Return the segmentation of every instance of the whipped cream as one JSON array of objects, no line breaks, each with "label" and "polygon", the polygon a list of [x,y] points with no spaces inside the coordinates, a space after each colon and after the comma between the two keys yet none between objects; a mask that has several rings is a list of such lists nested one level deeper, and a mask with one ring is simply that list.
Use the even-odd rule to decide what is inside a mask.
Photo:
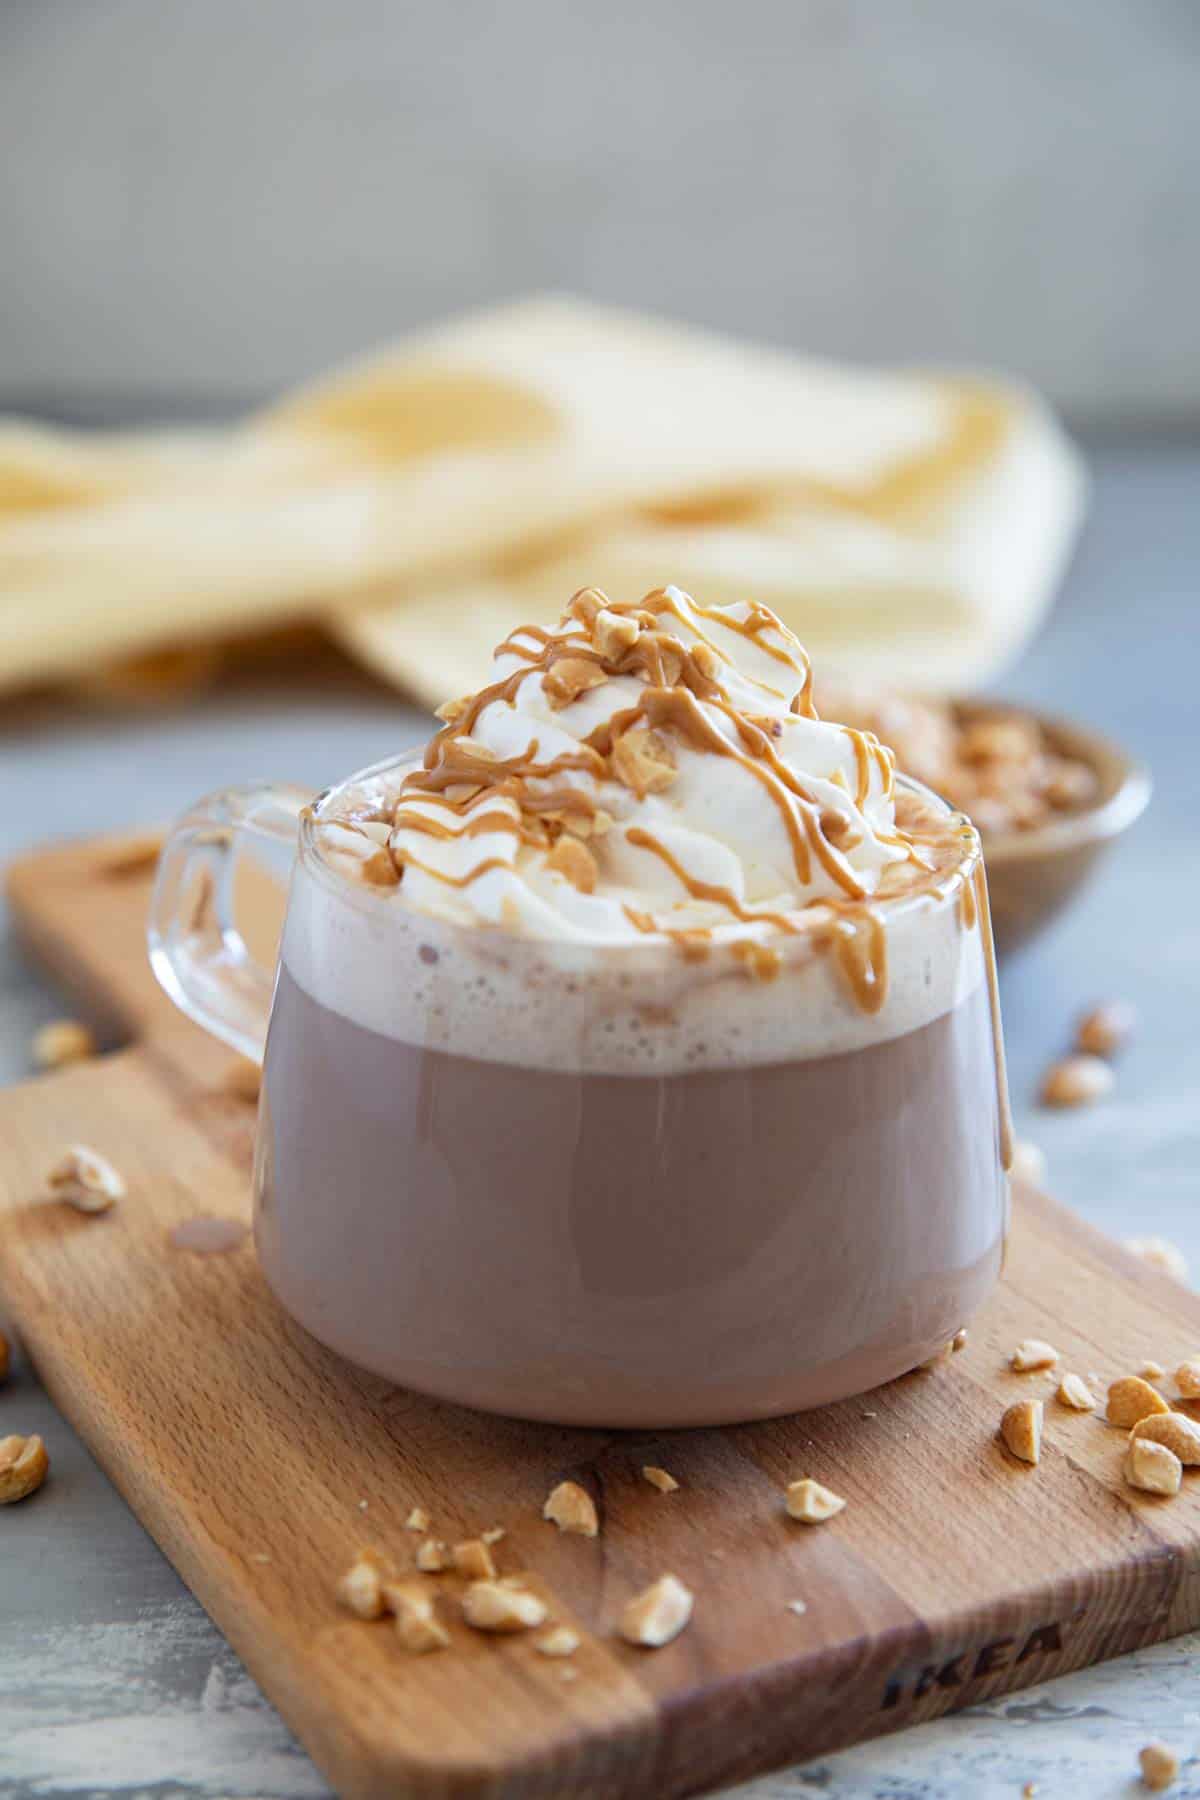
[{"label": "whipped cream", "polygon": [[897,864],[925,868],[919,847],[896,828],[892,755],[869,733],[819,719],[812,705],[810,662],[798,641],[768,609],[746,603],[706,609],[672,586],[633,605],[613,605],[593,589],[576,595],[555,629],[520,627],[498,648],[493,685],[442,710],[447,725],[399,787],[387,841],[405,907],[457,923],[498,927],[523,938],[608,943],[687,934],[758,939],[798,927],[805,910],[869,901]]}]

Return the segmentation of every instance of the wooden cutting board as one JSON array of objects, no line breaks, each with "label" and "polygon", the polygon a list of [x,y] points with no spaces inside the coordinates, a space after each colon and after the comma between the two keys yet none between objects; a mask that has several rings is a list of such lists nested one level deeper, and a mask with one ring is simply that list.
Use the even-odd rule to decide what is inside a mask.
[{"label": "wooden cutting board", "polygon": [[[8,885],[18,928],[68,991],[131,1046],[0,1094],[0,1288],[51,1392],[342,1796],[668,1796],[696,1793],[1132,1649],[1200,1624],[1200,1472],[1169,1502],[1122,1486],[1123,1434],[1050,1401],[1054,1378],[1011,1374],[1005,1358],[1020,1337],[1042,1336],[1060,1348],[1064,1367],[1107,1380],[1153,1357],[1169,1368],[1200,1347],[1200,1299],[1145,1268],[1048,1198],[1018,1193],[1006,1279],[960,1353],[935,1370],[824,1411],[738,1429],[641,1435],[553,1429],[491,1419],[392,1388],[338,1360],[288,1321],[266,1290],[250,1246],[208,1258],[169,1248],[168,1229],[198,1212],[245,1218],[254,1109],[225,1088],[230,1057],[176,1014],[152,982],[142,947],[150,868],[113,869],[106,846],[49,849],[14,866]],[[388,1624],[361,1623],[337,1610],[333,1582],[362,1543],[409,1565],[417,1540],[404,1526],[414,1504],[429,1509],[437,1535],[454,1540],[499,1525],[501,1571],[524,1571],[584,1642],[568,1665],[538,1656],[528,1639],[488,1640],[458,1623],[453,1576],[438,1578],[454,1648],[422,1659],[405,1653]],[[125,1173],[130,1195],[108,1216],[86,1217],[38,1197],[43,1171],[65,1141],[93,1144]],[[658,1653],[625,1647],[612,1628],[625,1599],[667,1569],[697,1593],[692,1626]],[[1048,1398],[1043,1462],[1018,1466],[994,1441],[998,1414],[1013,1397],[1037,1394]],[[590,1487],[604,1520],[598,1540],[562,1537],[539,1516],[549,1486],[568,1475]],[[784,1517],[781,1486],[808,1472],[848,1498],[839,1518],[811,1530]],[[643,1463],[666,1466],[682,1486],[664,1497],[639,1478]],[[265,889],[255,899],[266,932],[272,900]],[[55,1505],[52,1479],[31,1505]]]}]

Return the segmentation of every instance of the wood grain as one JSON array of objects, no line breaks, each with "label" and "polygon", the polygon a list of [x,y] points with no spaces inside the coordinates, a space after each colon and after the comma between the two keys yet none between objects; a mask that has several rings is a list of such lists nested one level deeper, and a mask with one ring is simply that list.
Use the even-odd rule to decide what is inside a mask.
[{"label": "wood grain", "polygon": [[[200,1212],[246,1218],[253,1109],[222,1086],[229,1056],[180,1019],[152,983],[141,945],[149,872],[104,873],[95,846],[68,846],[27,859],[11,871],[9,889],[18,927],[48,966],[131,1046],[0,1094],[0,1288],[51,1392],[342,1795],[661,1796],[691,1794],[1078,1667],[1200,1624],[1200,1474],[1170,1503],[1123,1487],[1121,1433],[1053,1402],[1054,1374],[1014,1376],[1005,1358],[1021,1336],[1049,1338],[1067,1367],[1108,1380],[1153,1356],[1169,1369],[1200,1345],[1200,1303],[1041,1195],[1019,1193],[1005,1279],[957,1357],[852,1402],[793,1418],[724,1431],[635,1435],[554,1429],[485,1417],[397,1390],[337,1359],[289,1322],[265,1288],[251,1246],[206,1259],[169,1248],[171,1225]],[[584,1634],[569,1679],[526,1640],[488,1640],[458,1621],[455,1577],[437,1578],[453,1650],[425,1659],[405,1654],[388,1625],[359,1623],[336,1610],[332,1584],[361,1543],[409,1564],[418,1540],[403,1523],[418,1502],[447,1539],[501,1525],[501,1569],[528,1571],[554,1612]],[[122,1169],[130,1195],[113,1213],[87,1218],[41,1198],[42,1173],[63,1141],[92,1143]],[[613,1635],[628,1595],[669,1568],[698,1595],[692,1626],[663,1652],[635,1651]],[[994,1441],[999,1411],[1019,1393],[1048,1399],[1043,1463],[1019,1466]],[[561,1536],[539,1517],[545,1492],[566,1475],[589,1487],[603,1520],[597,1540]],[[850,1501],[832,1523],[806,1530],[783,1515],[781,1485],[802,1472],[820,1477]],[[639,1477],[648,1461],[668,1467],[681,1490],[662,1496]],[[53,1477],[35,1502],[54,1505]]]}]

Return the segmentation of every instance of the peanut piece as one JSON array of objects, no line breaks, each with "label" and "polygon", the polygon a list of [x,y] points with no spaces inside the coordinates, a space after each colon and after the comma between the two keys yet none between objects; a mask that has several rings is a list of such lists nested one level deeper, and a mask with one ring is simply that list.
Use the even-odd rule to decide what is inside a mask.
[{"label": "peanut piece", "polygon": [[1143,1785],[1151,1791],[1162,1791],[1172,1784],[1178,1775],[1180,1767],[1179,1758],[1173,1750],[1159,1742],[1151,1742],[1138,1753]]},{"label": "peanut piece", "polygon": [[440,1573],[447,1569],[450,1559],[448,1547],[444,1542],[429,1537],[419,1545],[415,1557],[415,1565],[423,1573]]},{"label": "peanut piece", "polygon": [[641,726],[631,728],[615,740],[612,749],[612,767],[617,779],[634,792],[639,799],[664,791],[674,782],[677,773],[674,752],[668,739],[659,731]]},{"label": "peanut piece", "polygon": [[665,1469],[652,1465],[647,1465],[642,1467],[641,1473],[644,1479],[661,1493],[670,1493],[678,1490],[679,1484]]},{"label": "peanut piece", "polygon": [[467,1623],[477,1630],[501,1633],[521,1631],[539,1626],[546,1621],[547,1608],[537,1595],[527,1590],[493,1581],[482,1580],[473,1583],[467,1588],[462,1601],[463,1615]]},{"label": "peanut piece", "polygon": [[568,1656],[574,1653],[581,1641],[579,1635],[569,1627],[561,1625],[552,1628],[534,1641],[534,1649],[542,1655],[555,1658]]},{"label": "peanut piece", "polygon": [[589,894],[594,892],[598,875],[598,869],[594,856],[578,838],[564,834],[546,857],[546,870],[560,874],[582,893]]},{"label": "peanut piece", "polygon": [[1137,1375],[1118,1379],[1109,1386],[1106,1411],[1109,1423],[1117,1427],[1131,1428],[1150,1415],[1166,1413],[1170,1410],[1167,1401],[1148,1383]]},{"label": "peanut piece", "polygon": [[406,1518],[405,1526],[407,1530],[424,1534],[428,1533],[431,1521],[428,1512],[422,1506],[414,1506]]},{"label": "peanut piece", "polygon": [[1001,1418],[1000,1431],[1003,1442],[1012,1455],[1021,1461],[1034,1465],[1039,1463],[1044,1411],[1043,1402],[1039,1400],[1022,1400],[1014,1403],[1005,1410]]},{"label": "peanut piece", "polygon": [[593,1538],[598,1535],[599,1525],[595,1505],[590,1495],[576,1483],[564,1480],[552,1490],[543,1507],[543,1518],[556,1524],[561,1531]]},{"label": "peanut piece", "polygon": [[583,693],[605,683],[607,676],[602,664],[590,658],[571,656],[557,657],[543,677],[543,689],[553,710],[558,710],[571,703]]},{"label": "peanut piece", "polygon": [[489,1547],[479,1538],[456,1543],[451,1553],[454,1567],[457,1571],[473,1580],[494,1580],[497,1574],[496,1566]]},{"label": "peanut piece", "polygon": [[1052,1346],[1042,1340],[1028,1339],[1020,1342],[1010,1357],[1010,1365],[1013,1370],[1019,1372],[1032,1372],[1052,1367],[1058,1362],[1058,1353]]},{"label": "peanut piece", "polygon": [[1074,1054],[1052,1065],[1043,1081],[1040,1097],[1043,1105],[1060,1108],[1090,1104],[1108,1095],[1115,1085],[1115,1077],[1109,1064],[1094,1055]]},{"label": "peanut piece", "polygon": [[83,1145],[73,1145],[67,1149],[49,1171],[46,1177],[46,1184],[50,1197],[63,1200],[78,1210],[87,1213],[99,1213],[107,1210],[126,1194],[125,1183],[113,1166],[97,1152]]},{"label": "peanut piece", "polygon": [[1194,1358],[1181,1363],[1175,1373],[1176,1384],[1181,1395],[1186,1398],[1200,1398],[1200,1358]]},{"label": "peanut piece", "polygon": [[786,1492],[786,1509],[790,1517],[806,1524],[823,1522],[833,1517],[845,1507],[847,1501],[812,1478],[802,1478],[789,1483]]},{"label": "peanut piece", "polygon": [[34,1035],[31,1048],[33,1062],[39,1069],[50,1070],[95,1057],[97,1047],[93,1033],[82,1022],[71,1019],[58,1019],[43,1025]]},{"label": "peanut piece", "polygon": [[1097,1399],[1081,1376],[1069,1372],[1063,1376],[1056,1393],[1056,1397],[1061,1404],[1075,1410],[1084,1411],[1093,1410],[1097,1404]]},{"label": "peanut piece", "polygon": [[1144,1417],[1135,1424],[1131,1433],[1131,1441],[1152,1441],[1167,1447],[1186,1466],[1200,1466],[1200,1424],[1185,1414],[1168,1410]]},{"label": "peanut piece", "polygon": [[592,626],[593,642],[600,655],[607,661],[618,661],[636,642],[640,634],[640,627],[636,619],[615,613],[605,608],[596,613]]},{"label": "peanut piece", "polygon": [[1047,1160],[1042,1149],[1031,1140],[1017,1139],[1013,1145],[1013,1158],[1009,1173],[1013,1177],[1039,1187],[1045,1182],[1047,1175]]},{"label": "peanut piece", "polygon": [[1149,1265],[1181,1283],[1186,1283],[1188,1276],[1188,1264],[1183,1252],[1171,1241],[1158,1236],[1126,1238],[1122,1240],[1124,1248]]},{"label": "peanut piece", "polygon": [[1131,1486],[1144,1491],[1167,1495],[1177,1494],[1181,1485],[1182,1465],[1178,1457],[1164,1445],[1147,1439],[1135,1438],[1130,1443],[1124,1466],[1125,1481]]},{"label": "peanut piece", "polygon": [[0,1505],[12,1504],[29,1496],[41,1486],[49,1470],[49,1459],[42,1438],[37,1435],[24,1436],[10,1435],[0,1439]]},{"label": "peanut piece", "polygon": [[692,1614],[695,1596],[674,1575],[668,1574],[661,1577],[629,1602],[623,1611],[619,1625],[620,1635],[629,1643],[646,1648],[660,1648],[671,1642],[686,1626]]},{"label": "peanut piece", "polygon": [[1164,1368],[1156,1361],[1149,1359],[1142,1364],[1137,1373],[1146,1380],[1153,1382],[1160,1380],[1165,1374]]},{"label": "peanut piece", "polygon": [[384,1589],[385,1606],[395,1617],[397,1635],[405,1648],[415,1654],[423,1654],[449,1647],[450,1634],[435,1615],[434,1590],[415,1583],[387,1583]]},{"label": "peanut piece", "polygon": [[1117,1000],[1100,1004],[1093,1008],[1080,1019],[1077,1026],[1075,1042],[1078,1051],[1092,1056],[1109,1057],[1122,1048],[1132,1034],[1136,1024],[1136,1013],[1128,1003]]},{"label": "peanut piece", "polygon": [[343,1575],[337,1585],[337,1597],[340,1603],[359,1618],[371,1620],[381,1617],[385,1609],[383,1587],[384,1564],[373,1551],[361,1551],[355,1562]]}]

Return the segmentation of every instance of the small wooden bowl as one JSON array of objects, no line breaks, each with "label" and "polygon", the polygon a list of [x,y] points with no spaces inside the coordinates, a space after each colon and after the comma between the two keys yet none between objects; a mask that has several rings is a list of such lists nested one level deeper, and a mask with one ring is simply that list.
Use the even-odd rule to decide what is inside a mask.
[{"label": "small wooden bowl", "polygon": [[984,834],[983,843],[994,932],[998,950],[1006,953],[1031,938],[1053,919],[1076,894],[1107,847],[1142,814],[1150,798],[1153,783],[1147,770],[1112,742],[1091,729],[1008,703],[973,700],[956,705],[956,715],[964,722],[1020,712],[1035,720],[1052,748],[1093,768],[1098,782],[1097,798],[1079,811],[1059,814],[1032,830]]}]

